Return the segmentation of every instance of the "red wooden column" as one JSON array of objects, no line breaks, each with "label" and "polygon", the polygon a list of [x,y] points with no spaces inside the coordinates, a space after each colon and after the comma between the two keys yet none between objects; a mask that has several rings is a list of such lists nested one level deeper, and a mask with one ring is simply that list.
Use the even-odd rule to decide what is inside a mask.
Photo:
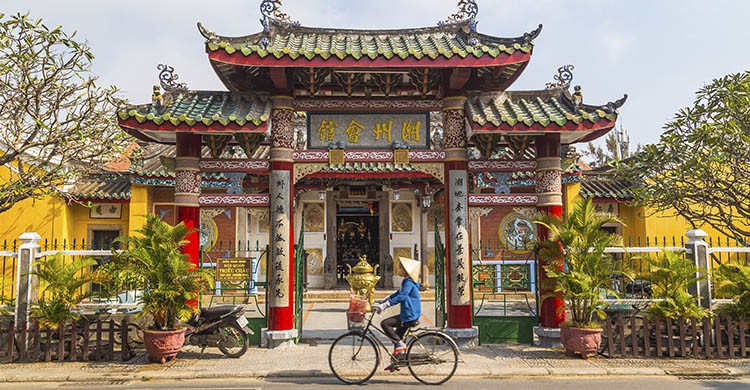
[{"label": "red wooden column", "polygon": [[[560,134],[546,134],[535,138],[537,161],[536,176],[536,190],[538,197],[537,208],[539,212],[548,213],[554,216],[562,217],[563,213],[562,206],[561,158],[560,153]],[[548,298],[541,302],[540,315],[540,326],[548,328],[559,328],[560,324],[565,321],[564,300],[557,298]],[[544,281],[548,279],[543,267],[555,259],[540,258],[538,263],[540,279],[537,284],[544,287]],[[538,236],[541,241],[548,238],[548,229],[539,226]],[[552,291],[540,286],[540,297]]]},{"label": "red wooden column", "polygon": [[269,348],[292,345],[298,332],[294,327],[294,258],[293,209],[293,164],[292,153],[295,140],[293,125],[293,98],[288,96],[274,96],[271,123],[272,145],[270,159],[271,174],[270,179],[270,252],[269,287],[267,291],[267,298],[269,303],[268,322],[268,330],[264,332]]},{"label": "red wooden column", "polygon": [[447,314],[448,332],[463,344],[471,343],[476,338],[477,332],[472,326],[471,277],[471,268],[469,238],[468,189],[469,190],[467,141],[464,106],[466,101],[465,96],[454,96],[443,99],[444,142],[446,157],[444,165],[445,191],[445,216],[446,258]]},{"label": "red wooden column", "polygon": [[192,263],[198,266],[200,261],[200,240],[199,236],[200,218],[199,196],[201,191],[201,176],[199,166],[201,151],[201,136],[197,134],[177,132],[176,137],[176,158],[175,181],[175,203],[178,222],[184,222],[187,228],[196,230],[187,236],[188,242],[182,249],[182,253],[188,254]]}]

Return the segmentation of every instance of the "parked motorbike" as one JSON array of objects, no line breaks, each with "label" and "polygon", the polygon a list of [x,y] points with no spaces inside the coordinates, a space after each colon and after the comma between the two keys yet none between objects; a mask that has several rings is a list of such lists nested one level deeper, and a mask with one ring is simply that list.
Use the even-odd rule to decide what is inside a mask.
[{"label": "parked motorbike", "polygon": [[201,346],[202,350],[208,347],[217,347],[226,357],[239,358],[247,351],[248,345],[247,335],[255,333],[247,327],[248,321],[244,315],[245,311],[242,306],[218,306],[211,308],[202,308],[199,314],[195,314],[187,323],[189,325],[186,335],[185,345]]}]

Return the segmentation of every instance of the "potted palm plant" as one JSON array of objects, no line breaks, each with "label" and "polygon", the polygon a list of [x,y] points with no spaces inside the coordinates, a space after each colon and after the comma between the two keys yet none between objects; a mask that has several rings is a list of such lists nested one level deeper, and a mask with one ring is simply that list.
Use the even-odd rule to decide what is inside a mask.
[{"label": "potted palm plant", "polygon": [[179,321],[187,321],[199,307],[186,304],[198,298],[200,291],[210,288],[212,278],[210,273],[197,267],[189,261],[189,255],[181,253],[181,248],[189,242],[185,239],[193,230],[186,227],[182,222],[173,227],[154,215],[147,215],[144,226],[136,231],[137,235],[119,237],[114,241],[121,243],[124,249],[114,253],[114,261],[138,280],[143,290],[140,300],[143,305],[143,309],[140,315],[146,315],[152,324],[144,332],[144,344],[150,361],[163,363],[175,357],[184,343],[186,328],[179,325]]},{"label": "potted palm plant", "polygon": [[575,204],[571,213],[563,219],[547,214],[540,215],[534,222],[549,228],[549,237],[547,241],[538,242],[539,255],[551,261],[544,268],[549,278],[547,287],[554,292],[541,297],[547,299],[552,297],[564,299],[566,304],[567,321],[561,325],[561,341],[567,354],[580,353],[584,359],[597,351],[601,343],[601,322],[606,316],[605,309],[607,305],[604,300],[606,296],[618,296],[617,292],[612,290],[612,274],[619,274],[628,279],[632,279],[631,275],[623,266],[623,262],[615,261],[611,255],[605,253],[605,247],[621,246],[621,236],[607,232],[602,228],[609,223],[623,223],[617,218],[609,214],[597,212],[591,200],[582,199]]}]

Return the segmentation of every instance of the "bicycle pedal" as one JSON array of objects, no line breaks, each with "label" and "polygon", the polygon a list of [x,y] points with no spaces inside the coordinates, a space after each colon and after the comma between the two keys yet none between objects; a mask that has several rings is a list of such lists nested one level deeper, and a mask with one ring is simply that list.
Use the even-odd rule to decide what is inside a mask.
[{"label": "bicycle pedal", "polygon": [[393,372],[398,371],[400,371],[400,368],[394,364],[392,364],[385,368],[385,371]]}]

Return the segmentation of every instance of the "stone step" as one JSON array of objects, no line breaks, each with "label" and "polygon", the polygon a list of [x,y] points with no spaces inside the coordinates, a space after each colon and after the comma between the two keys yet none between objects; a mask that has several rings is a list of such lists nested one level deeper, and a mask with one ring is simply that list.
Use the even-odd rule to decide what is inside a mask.
[{"label": "stone step", "polygon": [[[348,302],[350,298],[350,291],[341,289],[339,290],[309,290],[303,294],[303,303],[338,302]],[[253,304],[256,300],[260,304],[265,303],[265,293],[261,291],[257,296],[246,296],[239,294],[225,294],[222,296],[214,296],[212,304],[230,304],[234,302],[236,304]],[[435,294],[434,290],[420,292],[421,301],[435,301]],[[391,291],[383,290],[376,290],[374,296],[375,300],[383,298],[391,294],[396,290]],[[204,296],[204,300],[210,300],[210,296]]]}]

